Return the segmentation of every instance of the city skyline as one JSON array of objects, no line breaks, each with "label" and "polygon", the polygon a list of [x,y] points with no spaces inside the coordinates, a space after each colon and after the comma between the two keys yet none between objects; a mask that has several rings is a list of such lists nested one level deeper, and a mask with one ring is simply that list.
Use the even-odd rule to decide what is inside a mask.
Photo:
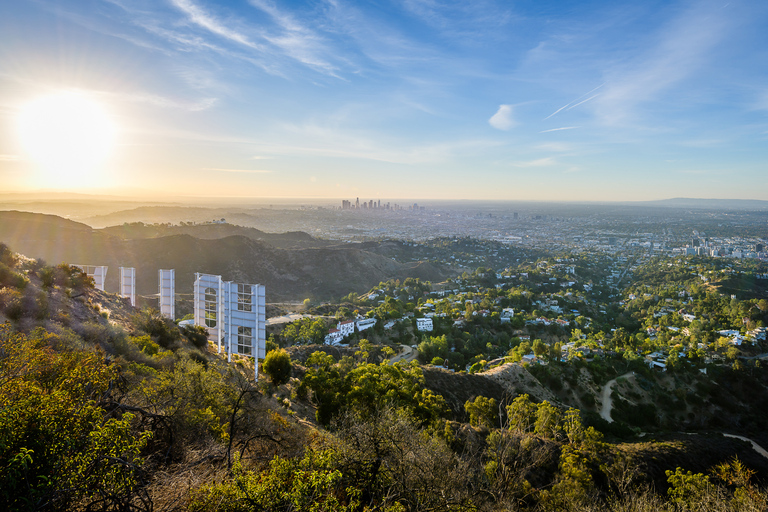
[{"label": "city skyline", "polygon": [[339,1],[297,2],[184,0],[55,2],[6,2],[0,9],[0,173],[5,193],[43,190],[145,196],[351,198],[377,192],[381,198],[439,200],[639,201],[681,197],[767,199],[768,71],[768,6],[746,1],[536,2],[437,3],[425,0],[364,4]]}]

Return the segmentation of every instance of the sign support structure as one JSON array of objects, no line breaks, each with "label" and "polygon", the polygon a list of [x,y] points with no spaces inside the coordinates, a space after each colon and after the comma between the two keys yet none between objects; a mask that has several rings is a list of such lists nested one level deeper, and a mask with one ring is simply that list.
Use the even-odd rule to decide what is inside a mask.
[{"label": "sign support structure", "polygon": [[258,284],[236,283],[222,280],[221,276],[196,273],[194,288],[194,310],[195,324],[208,328],[209,338],[217,343],[218,353],[225,349],[230,363],[232,353],[254,358],[255,377],[258,381],[258,360],[264,358],[266,353],[266,317],[265,286]]},{"label": "sign support structure", "polygon": [[158,269],[159,307],[161,314],[175,321],[175,269]]},{"label": "sign support structure", "polygon": [[122,296],[130,299],[131,306],[136,307],[136,269],[133,267],[119,267],[120,279],[120,289],[119,294]]}]

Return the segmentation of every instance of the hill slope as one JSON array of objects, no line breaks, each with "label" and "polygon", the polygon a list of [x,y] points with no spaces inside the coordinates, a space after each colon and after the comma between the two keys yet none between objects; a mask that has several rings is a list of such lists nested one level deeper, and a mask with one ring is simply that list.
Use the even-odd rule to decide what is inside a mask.
[{"label": "hill slope", "polygon": [[[117,291],[118,266],[135,267],[137,271],[137,291],[140,296],[157,294],[157,269],[176,268],[176,292],[181,295],[192,293],[195,272],[221,275],[227,280],[265,284],[269,301],[302,300],[307,297],[320,298],[336,297],[370,288],[381,281],[411,277],[436,281],[444,279],[449,272],[434,265],[415,262],[404,264],[353,245],[299,249],[280,248],[256,239],[259,230],[222,225],[224,232],[205,227],[190,227],[191,232],[199,232],[201,238],[185,234],[147,238],[126,239],[114,235],[126,231],[121,229],[95,230],[86,225],[54,216],[11,211],[0,213],[0,239],[16,251],[54,263],[109,265],[106,284],[107,291]],[[307,241],[308,234],[282,234],[284,240]],[[231,231],[245,234],[222,236]]]}]

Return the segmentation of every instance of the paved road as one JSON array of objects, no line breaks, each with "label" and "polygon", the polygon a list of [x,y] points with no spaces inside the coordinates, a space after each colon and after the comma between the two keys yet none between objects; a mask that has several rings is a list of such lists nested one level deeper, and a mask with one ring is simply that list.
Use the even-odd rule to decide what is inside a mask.
[{"label": "paved road", "polygon": [[727,437],[734,438],[749,442],[752,446],[754,450],[764,457],[768,458],[768,452],[754,441],[748,438],[741,436],[723,433],[724,436]]},{"label": "paved road", "polygon": [[611,417],[612,403],[611,393],[612,387],[618,379],[634,376],[634,372],[629,372],[606,383],[602,391],[602,405],[600,414],[602,418],[610,423],[614,422]]},{"label": "paved road", "polygon": [[289,323],[302,318],[318,318],[318,316],[312,315],[306,315],[293,313],[277,317],[272,317],[266,320],[266,325],[274,325],[278,324]]}]

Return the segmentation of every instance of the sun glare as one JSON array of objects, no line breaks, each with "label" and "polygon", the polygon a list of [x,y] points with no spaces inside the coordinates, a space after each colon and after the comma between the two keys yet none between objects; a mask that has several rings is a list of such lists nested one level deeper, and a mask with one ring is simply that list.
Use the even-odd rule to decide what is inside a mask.
[{"label": "sun glare", "polygon": [[109,181],[102,165],[110,154],[114,144],[115,126],[103,107],[83,94],[75,92],[62,92],[34,100],[23,108],[19,117],[19,127],[20,139],[28,155],[38,164],[40,172],[31,179],[36,186],[46,188],[91,188],[104,185]]}]

